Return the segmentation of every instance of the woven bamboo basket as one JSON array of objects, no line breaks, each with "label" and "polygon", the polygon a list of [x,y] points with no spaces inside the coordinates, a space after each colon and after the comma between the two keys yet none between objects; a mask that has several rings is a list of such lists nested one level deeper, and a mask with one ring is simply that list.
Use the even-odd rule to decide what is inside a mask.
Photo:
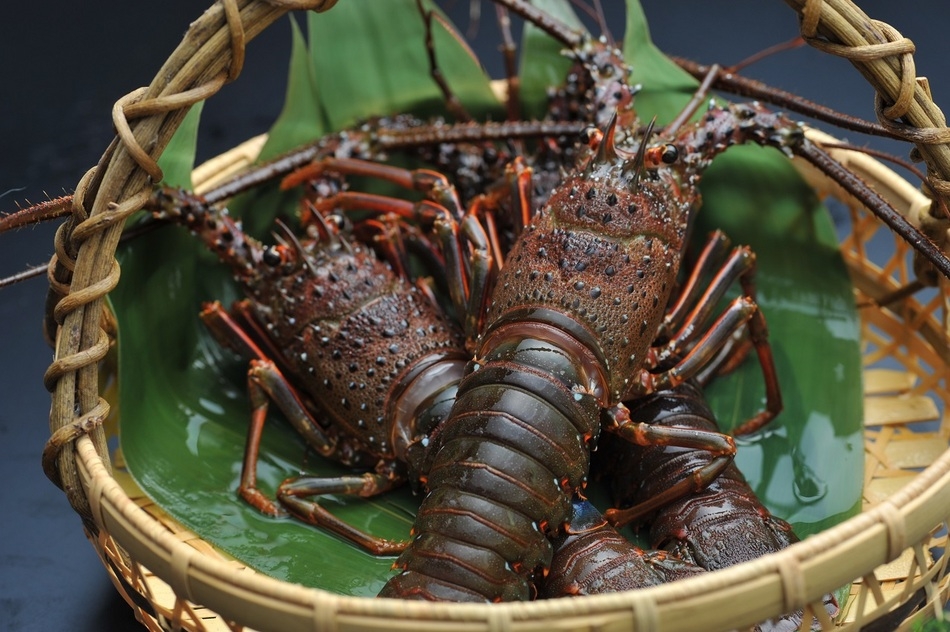
[{"label": "woven bamboo basket", "polygon": [[[850,232],[840,245],[862,308],[866,406],[864,512],[777,554],[713,573],[645,590],[580,598],[509,604],[435,604],[339,596],[266,577],[227,557],[179,525],[145,497],[124,470],[120,454],[109,454],[103,422],[110,408],[98,391],[98,366],[110,343],[102,328],[103,298],[117,283],[116,247],[124,219],[140,208],[161,174],[155,162],[191,104],[211,95],[240,72],[245,42],[290,9],[326,9],[321,0],[229,0],[212,6],[193,26],[150,85],[119,100],[113,112],[118,136],[95,168],[78,185],[73,216],[57,234],[56,254],[50,266],[51,296],[48,325],[56,340],[56,357],[45,378],[53,396],[50,439],[44,458],[49,474],[60,482],[118,591],[147,629],[224,630],[441,630],[534,630],[587,629],[655,631],[740,629],[803,607],[819,619],[822,629],[858,629],[875,620],[887,630],[941,616],[950,588],[945,554],[950,516],[950,464],[947,378],[950,364],[947,330],[947,279],[925,300],[910,296],[880,308],[875,302],[914,279],[909,246],[864,210],[852,207]],[[803,34],[827,48],[875,44],[885,49],[855,54],[884,103],[901,103],[889,114],[922,128],[941,128],[945,123],[921,84],[906,80],[908,48],[892,29],[848,39],[837,33],[856,21],[853,6],[846,2],[790,3],[802,13]],[[842,155],[903,213],[944,245],[947,227],[928,220],[929,201],[907,183],[868,158]],[[198,190],[245,168],[256,156],[263,139],[256,138],[195,170]],[[939,132],[920,133],[933,185],[942,195],[950,169]],[[837,621],[829,621],[820,601],[825,593],[852,582],[852,598]],[[866,244],[882,235],[894,245],[885,261],[868,260]],[[879,86],[876,72],[890,77]]]}]

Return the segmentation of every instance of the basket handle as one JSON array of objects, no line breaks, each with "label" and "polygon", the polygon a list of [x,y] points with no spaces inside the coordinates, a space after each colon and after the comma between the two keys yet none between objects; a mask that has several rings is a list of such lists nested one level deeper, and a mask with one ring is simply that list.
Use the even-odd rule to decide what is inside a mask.
[{"label": "basket handle", "polygon": [[[950,208],[950,129],[946,125],[946,117],[934,102],[926,78],[917,78],[913,55],[915,48],[914,43],[888,24],[870,18],[849,0],[784,0],[799,13],[801,36],[812,46],[822,51],[848,59],[875,89],[875,108],[879,124],[916,145],[911,157],[917,160],[924,158],[927,166],[927,179],[930,189]],[[950,219],[933,206],[914,220],[926,235],[943,249],[947,247]]]},{"label": "basket handle", "polygon": [[100,426],[109,409],[98,393],[98,363],[108,351],[108,340],[101,326],[104,296],[119,282],[119,267],[114,256],[124,220],[142,207],[163,173],[156,162],[193,104],[212,95],[239,75],[243,65],[245,43],[289,11],[300,9],[323,11],[332,7],[338,0],[220,0],[195,21],[147,88],[138,89],[117,100],[112,113],[117,135],[96,166],[81,179],[74,197],[72,215],[55,234],[55,253],[47,270],[51,284],[46,303],[46,336],[54,342],[55,356],[43,379],[52,396],[50,419],[51,438],[42,458],[47,475],[64,490],[72,507],[92,525],[90,506],[81,488],[72,444],[77,437],[89,433],[105,465],[109,462],[104,433]]}]

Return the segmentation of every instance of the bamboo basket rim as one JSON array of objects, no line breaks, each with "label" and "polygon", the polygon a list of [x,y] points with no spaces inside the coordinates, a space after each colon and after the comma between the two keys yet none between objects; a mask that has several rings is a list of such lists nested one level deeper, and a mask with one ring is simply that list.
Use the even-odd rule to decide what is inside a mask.
[{"label": "bamboo basket rim", "polygon": [[[692,630],[699,615],[708,629],[729,629],[738,625],[747,625],[818,602],[822,596],[874,568],[895,559],[908,546],[929,534],[933,525],[946,520],[950,503],[950,450],[946,452],[897,494],[870,510],[780,551],[747,563],[668,584],[639,590],[569,599],[493,604],[430,603],[344,596],[251,573],[233,563],[204,554],[175,537],[132,501],[110,474],[87,436],[76,443],[81,475],[96,522],[139,562],[169,583],[177,595],[211,608],[226,618],[259,629],[329,629],[358,621],[369,629],[437,629],[446,622],[477,622],[489,630],[545,630],[553,623],[570,628],[598,619],[602,624],[611,621],[639,630],[659,630],[659,620],[668,625],[663,630]],[[726,597],[742,610],[715,608]]]},{"label": "bamboo basket rim", "polygon": [[[950,451],[946,450],[910,483],[876,507],[782,551],[730,568],[650,589],[567,600],[502,604],[436,604],[350,597],[281,582],[204,554],[173,536],[133,502],[113,478],[101,423],[109,410],[98,393],[97,364],[109,346],[100,327],[103,297],[115,286],[119,275],[114,255],[123,220],[141,207],[153,181],[161,180],[156,161],[190,105],[209,96],[240,73],[244,43],[290,9],[330,9],[335,0],[224,0],[199,17],[150,85],[121,98],[112,112],[118,135],[96,168],[87,173],[76,189],[73,221],[57,234],[56,253],[49,267],[53,309],[47,326],[55,332],[56,358],[45,376],[53,397],[50,450],[56,460],[55,476],[92,533],[106,533],[136,561],[169,583],[177,596],[211,608],[230,621],[262,629],[437,629],[449,621],[470,629],[515,630],[566,628],[593,624],[646,630],[691,629],[698,617],[712,630],[747,625],[813,604],[812,612],[821,617],[821,596],[891,560],[947,522],[950,511]],[[933,179],[938,194],[950,171],[935,160]],[[824,27],[827,6],[844,4],[844,0],[825,1],[817,24]],[[806,6],[802,27],[814,25]],[[946,555],[934,572],[945,573]],[[943,597],[928,594],[928,603]],[[729,610],[720,606],[728,598]]]}]

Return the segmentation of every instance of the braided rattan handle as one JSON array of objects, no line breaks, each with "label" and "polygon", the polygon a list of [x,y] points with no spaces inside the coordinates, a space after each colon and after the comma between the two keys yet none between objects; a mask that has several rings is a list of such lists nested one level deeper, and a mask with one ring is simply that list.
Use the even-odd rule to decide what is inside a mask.
[{"label": "braided rattan handle", "polygon": [[[876,91],[875,108],[879,123],[916,145],[916,153],[926,161],[928,182],[932,191],[942,198],[946,207],[950,209],[950,129],[942,112],[932,100],[927,82],[917,78],[913,54],[915,50],[914,44],[889,25],[870,18],[849,0],[784,0],[800,14],[802,36],[811,45],[820,50],[849,59]],[[941,247],[947,247],[950,218],[933,210],[912,219],[918,223],[923,232]]]},{"label": "braided rattan handle", "polygon": [[79,483],[71,441],[85,433],[90,434],[104,462],[109,463],[101,424],[109,409],[98,393],[98,363],[107,353],[108,340],[100,326],[104,297],[118,283],[119,271],[114,255],[125,218],[140,209],[163,174],[156,162],[192,104],[214,95],[223,85],[237,77],[243,65],[245,43],[291,9],[327,10],[337,0],[220,0],[192,24],[183,39],[147,88],[140,88],[119,99],[112,112],[117,135],[96,166],[81,179],[74,197],[73,215],[56,234],[56,250],[49,269],[51,286],[47,301],[47,333],[55,347],[55,359],[45,374],[45,384],[52,393],[50,420],[51,438],[44,453],[44,466],[49,476],[63,488],[72,506],[83,516],[90,516],[88,503]]}]

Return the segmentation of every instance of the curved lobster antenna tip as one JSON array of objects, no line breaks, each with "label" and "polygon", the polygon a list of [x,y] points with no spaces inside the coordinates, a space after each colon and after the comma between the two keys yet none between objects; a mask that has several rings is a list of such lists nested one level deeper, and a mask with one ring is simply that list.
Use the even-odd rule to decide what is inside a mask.
[{"label": "curved lobster antenna tip", "polygon": [[616,150],[615,142],[616,128],[619,114],[615,111],[610,120],[606,128],[597,153],[596,160],[602,162],[614,162],[618,160],[618,154]]},{"label": "curved lobster antenna tip", "polygon": [[636,191],[644,167],[646,151],[656,123],[655,115],[646,128],[637,151],[633,157],[625,161],[622,168],[624,174],[632,174],[629,181],[629,187],[631,191]]}]

